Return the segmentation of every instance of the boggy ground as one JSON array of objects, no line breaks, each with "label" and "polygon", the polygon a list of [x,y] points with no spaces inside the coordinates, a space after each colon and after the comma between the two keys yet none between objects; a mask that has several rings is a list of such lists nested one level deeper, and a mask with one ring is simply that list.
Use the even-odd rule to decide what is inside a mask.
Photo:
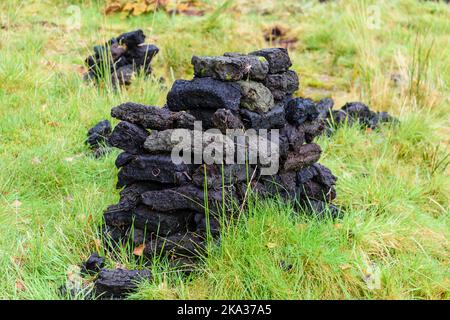
[{"label": "boggy ground", "polygon": [[[321,220],[292,215],[292,208],[282,201],[250,202],[249,211],[224,232],[220,247],[211,247],[209,257],[187,278],[173,272],[163,260],[154,262],[155,281],[143,285],[131,298],[147,299],[162,298],[324,299],[379,298],[449,299],[449,173],[448,166],[450,52],[448,47],[449,9],[444,3],[413,1],[339,1],[322,4],[317,1],[229,1],[204,17],[168,16],[164,12],[122,20],[119,15],[102,16],[103,1],[29,1],[7,0],[0,3],[0,268],[0,298],[31,299],[59,298],[58,287],[68,279],[76,282],[76,266],[95,250],[107,255],[107,266],[140,267],[143,261],[130,259],[133,248],[124,248],[116,254],[105,253],[96,233],[106,206],[119,198],[114,186],[117,173],[113,163],[118,151],[99,159],[92,158],[83,144],[87,129],[103,118],[109,119],[110,108],[126,101],[162,106],[173,81],[178,78],[192,78],[191,55],[218,55],[228,51],[248,52],[269,45],[264,40],[264,28],[281,21],[298,40],[290,50],[294,70],[300,74],[301,89],[296,95],[317,98],[332,96],[338,108],[348,101],[362,100],[378,111],[385,110],[400,118],[401,126],[383,126],[379,132],[361,130],[355,126],[341,128],[331,138],[323,137],[318,141],[324,150],[321,161],[338,177],[336,202],[348,211],[342,221]],[[153,62],[155,79],[148,81],[139,78],[128,88],[115,93],[107,86],[98,88],[83,84],[81,79],[83,58],[91,52],[92,46],[122,32],[142,28],[148,36],[147,42],[156,44],[161,50]],[[161,83],[158,76],[163,76],[167,82]]]}]

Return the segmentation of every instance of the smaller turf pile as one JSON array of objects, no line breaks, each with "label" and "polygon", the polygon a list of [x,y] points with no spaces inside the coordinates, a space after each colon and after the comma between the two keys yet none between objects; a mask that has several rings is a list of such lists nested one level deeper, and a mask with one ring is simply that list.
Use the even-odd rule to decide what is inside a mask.
[{"label": "smaller turf pile", "polygon": [[378,112],[372,111],[366,104],[359,102],[347,102],[344,106],[337,110],[333,110],[334,103],[332,99],[328,98],[315,102],[309,99],[304,99],[305,103],[315,103],[316,107],[322,119],[326,119],[327,127],[326,133],[330,134],[337,128],[347,123],[349,125],[359,124],[360,126],[374,130],[379,128],[379,125],[383,123],[397,123],[400,121],[386,112]]},{"label": "smaller turf pile", "polygon": [[275,24],[270,26],[265,27],[263,31],[263,35],[266,42],[271,45],[274,45],[288,49],[289,48],[294,48],[299,39],[295,36],[290,34],[291,32],[290,28],[286,26],[279,24]]},{"label": "smaller turf pile", "polygon": [[110,79],[114,87],[121,85],[127,85],[131,84],[134,75],[139,72],[143,72],[145,76],[151,75],[152,69],[150,63],[159,50],[155,45],[148,44],[144,44],[145,40],[145,36],[142,30],[137,30],[128,33],[124,33],[115,38],[111,39],[103,45],[98,45],[94,47],[94,54],[85,59],[85,63],[89,68],[88,72],[84,75],[84,80],[95,80],[97,81]]}]

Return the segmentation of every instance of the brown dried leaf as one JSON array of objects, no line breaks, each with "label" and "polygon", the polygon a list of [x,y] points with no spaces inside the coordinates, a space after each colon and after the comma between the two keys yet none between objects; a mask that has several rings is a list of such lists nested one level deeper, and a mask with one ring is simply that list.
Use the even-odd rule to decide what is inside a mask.
[{"label": "brown dried leaf", "polygon": [[119,2],[115,1],[108,4],[107,5],[104,11],[105,14],[107,15],[113,13],[120,12],[122,9],[122,4]]},{"label": "brown dried leaf", "polygon": [[125,13],[129,14],[133,11],[134,7],[134,4],[132,3],[126,3],[122,8],[121,10],[123,15]]},{"label": "brown dried leaf", "polygon": [[22,280],[21,279],[17,279],[15,283],[15,286],[18,291],[25,291],[25,286]]},{"label": "brown dried leaf", "polygon": [[46,124],[49,126],[54,127],[59,127],[60,125],[58,122],[54,121],[50,121]]},{"label": "brown dried leaf", "polygon": [[135,3],[132,14],[135,16],[138,16],[146,12],[147,8],[147,4],[144,2],[144,3],[141,2],[136,4]]},{"label": "brown dried leaf", "polygon": [[145,248],[145,244],[144,243],[136,247],[135,248],[133,252],[134,255],[138,256],[142,256]]}]

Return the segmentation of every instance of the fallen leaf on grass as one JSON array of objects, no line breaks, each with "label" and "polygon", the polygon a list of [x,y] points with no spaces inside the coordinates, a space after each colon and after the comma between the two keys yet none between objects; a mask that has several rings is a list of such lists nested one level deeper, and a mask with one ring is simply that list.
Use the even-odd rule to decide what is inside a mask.
[{"label": "fallen leaf on grass", "polygon": [[61,125],[57,122],[53,121],[49,121],[48,123],[47,121],[47,125],[53,127],[58,127]]},{"label": "fallen leaf on grass", "polygon": [[17,279],[15,283],[15,286],[18,291],[25,291],[25,286],[22,280],[21,279]]},{"label": "fallen leaf on grass", "polygon": [[108,4],[105,9],[104,12],[106,15],[117,12],[120,12],[122,8],[122,4],[118,2],[112,2]]},{"label": "fallen leaf on grass", "polygon": [[145,244],[142,244],[136,247],[135,248],[133,252],[134,255],[138,256],[142,256],[145,248]]}]

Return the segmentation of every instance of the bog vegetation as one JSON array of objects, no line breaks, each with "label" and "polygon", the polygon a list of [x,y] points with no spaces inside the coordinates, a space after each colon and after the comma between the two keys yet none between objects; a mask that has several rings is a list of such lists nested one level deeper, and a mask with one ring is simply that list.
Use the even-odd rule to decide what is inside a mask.
[{"label": "bog vegetation", "polygon": [[[315,98],[332,97],[338,107],[349,101],[363,101],[377,111],[387,111],[400,119],[400,126],[384,126],[378,131],[363,130],[356,126],[342,127],[331,138],[323,137],[318,140],[324,151],[321,160],[338,177],[336,202],[347,211],[342,220],[321,220],[294,214],[291,205],[280,200],[252,202],[247,213],[228,227],[218,246],[214,246],[196,271],[185,277],[171,270],[166,261],[153,261],[155,280],[145,284],[130,298],[149,299],[161,298],[312,299],[390,298],[405,299],[448,299],[450,286],[448,268],[450,260],[449,195],[449,111],[450,51],[447,38],[450,33],[448,6],[443,3],[408,0],[378,1],[255,1],[249,0],[205,1],[203,14],[184,14],[178,9],[149,11],[141,14],[104,12],[113,1],[75,0],[20,1],[8,0],[0,3],[0,268],[0,298],[31,299],[58,299],[58,287],[66,281],[76,281],[78,264],[94,250],[106,255],[108,267],[138,268],[143,261],[131,259],[134,248],[126,247],[115,254],[105,251],[97,233],[104,209],[119,198],[114,188],[117,173],[114,163],[118,150],[99,160],[91,157],[84,143],[87,129],[102,119],[110,119],[110,108],[126,101],[162,106],[174,79],[192,78],[191,55],[219,55],[225,52],[248,52],[273,45],[275,33],[264,35],[275,26],[288,32],[290,54],[301,85],[298,96]],[[141,27],[149,37],[146,42],[157,44],[161,50],[152,63],[154,78],[139,77],[128,88],[116,91],[107,85],[98,87],[82,83],[83,59],[93,46],[117,34]]]}]

